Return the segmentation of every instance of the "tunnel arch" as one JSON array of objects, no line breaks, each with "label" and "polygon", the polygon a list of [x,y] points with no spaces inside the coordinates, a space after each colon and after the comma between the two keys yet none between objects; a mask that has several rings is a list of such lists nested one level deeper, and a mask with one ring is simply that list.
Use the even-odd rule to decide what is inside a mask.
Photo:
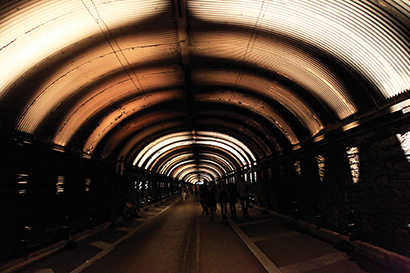
[{"label": "tunnel arch", "polygon": [[[333,223],[349,226],[343,211],[355,207],[365,219],[374,212],[365,210],[377,201],[383,203],[382,194],[366,198],[374,192],[373,185],[390,189],[389,194],[407,192],[407,161],[403,159],[396,134],[408,132],[410,73],[410,7],[407,1],[344,0],[338,1],[278,0],[129,0],[125,1],[75,0],[56,1],[10,0],[0,3],[0,138],[5,157],[11,159],[2,168],[6,183],[17,193],[21,176],[30,178],[37,187],[47,183],[47,194],[55,191],[55,176],[62,177],[68,173],[66,186],[71,197],[89,197],[83,192],[85,180],[102,193],[108,186],[127,194],[138,190],[139,183],[156,194],[168,196],[182,186],[205,180],[236,182],[243,176],[248,178],[254,192],[270,198],[274,207],[291,214],[296,191],[307,196],[300,201],[307,218],[312,218],[314,204],[326,200]],[[352,183],[351,170],[346,158],[346,147],[358,147],[363,171],[359,183]],[[325,159],[326,173],[332,173],[333,177],[318,178],[316,156],[319,152]],[[308,166],[308,173],[298,177],[295,173],[295,161]],[[403,204],[408,204],[409,194],[395,198]],[[371,223],[376,238],[384,242],[377,230],[377,223]],[[396,215],[391,218],[402,225],[404,216]],[[390,166],[382,171],[373,167],[384,168],[377,160]],[[388,230],[394,230],[394,224],[388,223]],[[371,171],[378,172],[379,176],[371,176]],[[388,163],[393,157],[395,164]]]},{"label": "tunnel arch", "polygon": [[[358,117],[368,116],[390,105],[389,99],[396,98],[408,89],[407,62],[409,47],[405,4],[398,2],[393,6],[367,1],[315,4],[307,2],[256,2],[240,1],[233,6],[229,1],[189,1],[185,3],[162,1],[145,2],[137,0],[128,2],[106,2],[68,1],[64,3],[7,3],[2,5],[4,38],[0,53],[5,63],[14,62],[20,65],[4,71],[1,92],[2,114],[9,117],[1,123],[3,129],[11,133],[15,131],[60,148],[81,151],[90,157],[97,148],[96,156],[122,158],[126,150],[138,146],[137,139],[129,129],[127,134],[122,133],[125,127],[143,130],[135,120],[146,112],[157,118],[159,128],[164,125],[164,136],[155,128],[156,139],[184,130],[221,129],[225,115],[240,128],[249,127],[251,121],[261,120],[257,127],[277,127],[268,131],[248,129],[265,135],[258,136],[259,147],[270,147],[268,152],[258,152],[260,158],[267,157],[288,147],[295,147],[324,133],[339,128]],[[176,3],[186,8],[180,19],[174,15]],[[239,122],[240,113],[250,115],[246,125]],[[32,58],[22,54],[28,46],[32,47]],[[48,48],[39,47],[39,43],[48,37]],[[245,131],[229,130],[234,138]],[[232,113],[218,112],[217,108],[226,108]],[[66,27],[73,18],[79,23]],[[22,16],[33,19],[27,25]],[[248,4],[246,12],[236,13]],[[189,30],[180,27],[189,23]],[[14,50],[20,50],[20,54],[11,54]],[[147,9],[136,9],[141,4]],[[172,123],[167,115],[174,117]],[[309,27],[314,20],[314,28]]]}]

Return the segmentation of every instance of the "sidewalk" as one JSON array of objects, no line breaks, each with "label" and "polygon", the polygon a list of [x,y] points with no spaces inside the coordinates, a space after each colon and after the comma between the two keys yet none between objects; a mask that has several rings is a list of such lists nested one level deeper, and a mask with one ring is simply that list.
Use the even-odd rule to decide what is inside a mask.
[{"label": "sidewalk", "polygon": [[[297,221],[285,215],[281,215],[273,211],[268,211],[256,206],[248,210],[250,215],[248,218],[239,217],[233,221],[268,258],[283,272],[324,272],[351,273],[355,272],[402,273],[410,272],[410,259],[392,252],[377,247],[364,242],[358,241],[351,242],[348,237],[326,229],[318,228],[314,225],[301,221]],[[242,216],[241,210],[239,205],[237,205],[237,215]],[[289,223],[292,223],[293,229],[288,229]]]},{"label": "sidewalk", "polygon": [[[113,240],[118,237],[123,235],[125,233],[119,229],[110,229],[111,223],[107,222],[93,228],[71,236],[67,242],[67,240],[63,240],[38,251],[31,253],[25,258],[19,258],[0,264],[0,272],[5,273],[18,272],[41,260],[60,253],[64,253],[65,248],[72,248],[81,249],[76,252],[84,251],[86,257],[94,253],[88,249],[83,249],[77,248],[77,244],[84,241],[91,240],[94,238],[104,237],[108,240]],[[142,208],[140,214],[145,213],[146,217],[150,218],[150,209],[162,204],[160,203],[170,204],[176,201],[174,198],[180,196],[174,196],[157,203],[149,205],[145,207],[148,211],[144,212]],[[123,215],[116,219],[119,225],[125,220]],[[135,221],[133,225],[139,226],[143,226],[144,222],[142,221]],[[82,256],[79,252],[77,256]]]}]

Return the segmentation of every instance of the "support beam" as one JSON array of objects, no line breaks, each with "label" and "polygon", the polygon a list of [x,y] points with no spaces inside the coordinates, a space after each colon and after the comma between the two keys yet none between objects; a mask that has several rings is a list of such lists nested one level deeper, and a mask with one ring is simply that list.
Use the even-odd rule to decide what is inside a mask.
[{"label": "support beam", "polygon": [[178,29],[178,37],[180,46],[181,54],[181,61],[183,66],[188,65],[189,63],[189,41],[188,32],[187,13],[186,9],[185,0],[174,0],[174,4]]},{"label": "support beam", "polygon": [[[187,106],[187,112],[189,120],[187,121],[193,133],[192,136],[193,140],[195,140],[196,125],[196,118],[194,108],[194,103],[192,85],[191,68],[189,62],[189,39],[188,30],[187,13],[186,4],[185,0],[173,0],[176,15],[176,19],[178,30],[178,38],[180,47],[181,59],[182,68],[184,73],[184,90],[186,98]],[[195,143],[192,148],[197,168],[198,170],[199,161],[199,157],[198,148]],[[199,178],[200,176],[199,170],[197,174]]]}]

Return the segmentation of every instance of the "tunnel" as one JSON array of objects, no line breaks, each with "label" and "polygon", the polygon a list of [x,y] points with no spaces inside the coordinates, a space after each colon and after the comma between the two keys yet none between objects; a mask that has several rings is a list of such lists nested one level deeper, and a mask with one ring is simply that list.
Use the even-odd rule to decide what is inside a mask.
[{"label": "tunnel", "polygon": [[0,4],[0,143],[1,150],[0,185],[1,204],[0,251],[1,262],[48,245],[92,226],[107,221],[112,214],[117,215],[125,197],[148,205],[179,194],[181,187],[196,185],[208,181],[236,184],[241,178],[250,184],[252,201],[256,206],[301,220],[408,257],[410,248],[410,3],[404,0],[319,0],[67,0],[63,1],[3,0]]}]

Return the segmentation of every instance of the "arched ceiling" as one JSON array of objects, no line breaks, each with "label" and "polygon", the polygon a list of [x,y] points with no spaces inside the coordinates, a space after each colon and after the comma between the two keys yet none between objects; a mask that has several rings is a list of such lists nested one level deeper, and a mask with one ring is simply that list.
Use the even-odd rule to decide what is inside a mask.
[{"label": "arched ceiling", "polygon": [[309,0],[70,0],[12,0],[0,2],[0,131],[3,136],[21,136],[49,144],[61,150],[81,151],[86,157],[111,158],[153,172],[194,183],[202,179],[214,179],[254,165],[259,161],[296,147],[312,139],[322,139],[327,133],[386,109],[400,110],[402,106],[406,106],[410,81],[410,6],[408,1]]}]

